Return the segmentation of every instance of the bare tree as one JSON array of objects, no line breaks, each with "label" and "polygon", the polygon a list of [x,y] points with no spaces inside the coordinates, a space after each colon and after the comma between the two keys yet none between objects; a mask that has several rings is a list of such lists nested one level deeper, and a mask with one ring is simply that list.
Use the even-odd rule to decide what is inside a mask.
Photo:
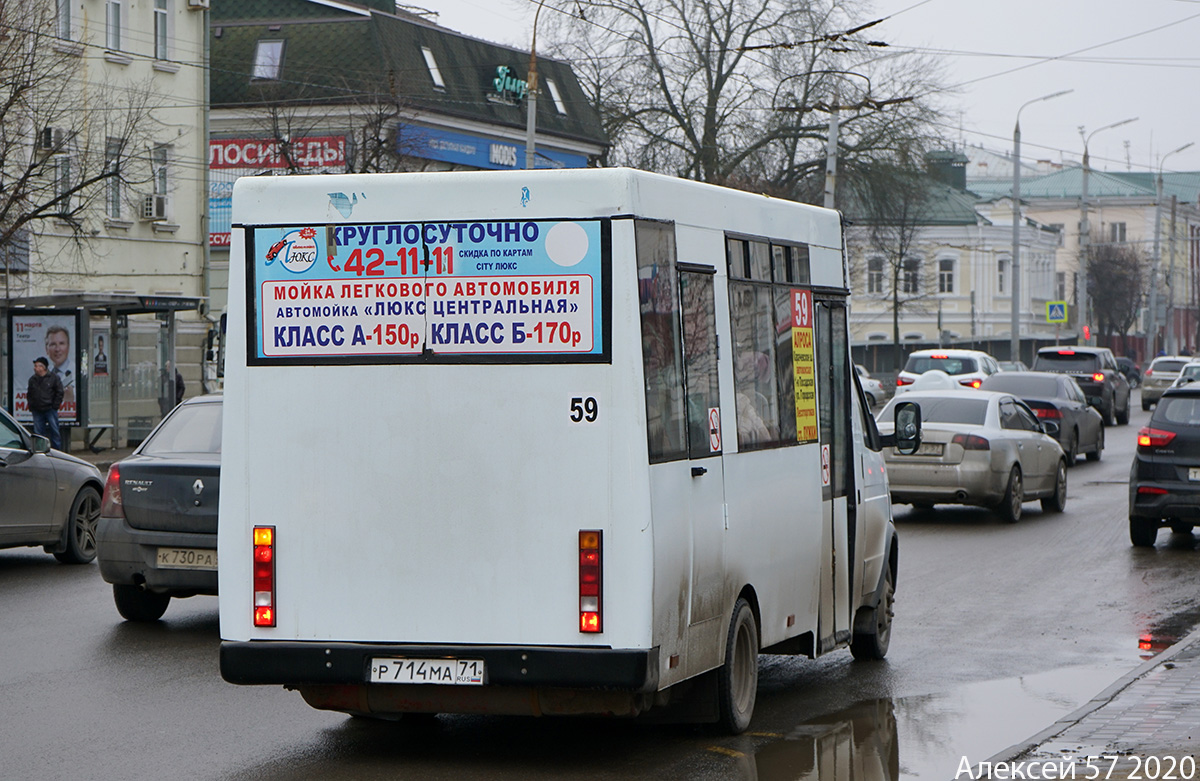
[{"label": "bare tree", "polygon": [[263,133],[274,141],[282,164],[282,173],[291,174],[302,173],[303,164],[295,150],[295,144],[306,137],[327,133],[344,133],[347,143],[345,153],[346,171],[352,173],[395,172],[409,170],[420,140],[404,130],[408,125],[402,121],[412,114],[403,98],[398,95],[389,76],[389,83],[372,84],[361,79],[352,82],[346,79],[336,80],[335,98],[328,97],[331,88],[302,82],[266,82],[254,87],[253,101],[258,104],[257,123]]},{"label": "bare tree", "polygon": [[[32,272],[51,273],[51,268],[31,268],[30,236],[51,224],[56,232],[71,236],[79,264],[68,273],[87,273],[87,238],[106,213],[119,213],[122,202],[140,210],[135,194],[154,178],[153,151],[154,110],[162,103],[148,82],[119,85],[95,81],[95,72],[87,70],[87,43],[57,37],[55,4],[34,0],[7,0],[0,4],[0,260],[5,266],[5,299],[11,298],[14,273]],[[61,258],[53,270],[62,271]]]},{"label": "bare tree", "polygon": [[925,64],[918,67],[875,58],[876,47],[850,18],[857,4],[782,0],[752,3],[735,0],[574,0],[557,20],[558,55],[574,63],[587,91],[600,111],[612,141],[611,162],[790,197],[819,198],[831,110],[840,111],[839,155],[851,173],[861,167],[856,161],[891,155],[911,138],[924,136],[937,114],[929,100],[937,70]]},{"label": "bare tree", "polygon": [[[860,251],[853,254],[860,258],[876,258],[882,261],[883,273],[889,281],[888,293],[895,353],[899,356],[900,338],[899,322],[904,312],[928,313],[930,301],[936,293],[934,269],[918,251],[923,227],[928,223],[933,203],[940,185],[925,172],[905,165],[881,164],[874,167],[868,176],[859,177],[854,190],[849,213],[853,222],[860,226]],[[856,271],[863,262],[856,259]]]},{"label": "bare tree", "polygon": [[1146,287],[1146,270],[1148,262],[1143,252],[1129,244],[1101,244],[1088,246],[1088,289],[1100,334],[1107,338],[1116,335],[1127,335],[1137,321]]}]

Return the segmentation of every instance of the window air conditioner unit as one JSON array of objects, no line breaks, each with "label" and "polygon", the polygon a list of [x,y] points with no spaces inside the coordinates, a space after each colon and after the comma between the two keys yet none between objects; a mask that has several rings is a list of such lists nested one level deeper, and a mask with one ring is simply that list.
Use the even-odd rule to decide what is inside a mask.
[{"label": "window air conditioner unit", "polygon": [[205,10],[209,8],[209,0],[188,0],[187,6],[191,10]]},{"label": "window air conditioner unit", "polygon": [[141,219],[145,221],[155,221],[167,219],[168,201],[168,196],[160,194],[144,195],[141,215]]}]

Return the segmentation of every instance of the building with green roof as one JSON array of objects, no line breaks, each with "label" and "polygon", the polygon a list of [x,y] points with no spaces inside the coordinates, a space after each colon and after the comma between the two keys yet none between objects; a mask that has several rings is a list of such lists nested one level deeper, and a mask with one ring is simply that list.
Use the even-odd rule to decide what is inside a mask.
[{"label": "building with green roof", "polygon": [[[1153,275],[1153,283],[1148,278],[1144,310],[1138,330],[1141,354],[1197,348],[1197,301],[1200,296],[1200,172],[1162,172],[1162,197],[1158,193],[1157,171],[1098,171],[1090,168],[1087,175],[1089,244],[1093,246],[1109,244],[1134,248],[1143,256]],[[1059,272],[1064,276],[1070,299],[1077,296],[1082,215],[1083,167],[1075,166],[1040,176],[1021,178],[1022,211],[1030,218],[1059,228],[1062,240],[1059,256]],[[1011,195],[1012,179],[982,179],[969,182],[970,190],[986,199]],[[1151,298],[1157,311],[1153,317],[1150,311]]]},{"label": "building with green roof", "polygon": [[[847,247],[850,261],[853,298],[850,321],[852,338],[861,352],[893,343],[893,312],[897,293],[900,300],[899,335],[906,351],[940,345],[984,348],[1003,345],[1004,351],[992,350],[1000,358],[1006,358],[1011,330],[1011,276],[1012,214],[1010,198],[983,198],[965,188],[961,156],[952,154],[929,158],[929,177],[893,197],[909,201],[890,208],[848,205]],[[1040,340],[1054,339],[1054,327],[1045,323],[1045,304],[1060,295],[1056,277],[1057,230],[1027,218],[1021,225],[1021,337],[1024,355]],[[868,368],[887,371],[897,368],[904,356],[890,356]]]}]

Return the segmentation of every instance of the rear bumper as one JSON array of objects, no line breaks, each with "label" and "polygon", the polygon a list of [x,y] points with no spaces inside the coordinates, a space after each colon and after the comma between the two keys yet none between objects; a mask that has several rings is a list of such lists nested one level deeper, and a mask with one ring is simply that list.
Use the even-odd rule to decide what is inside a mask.
[{"label": "rear bumper", "polygon": [[[378,657],[483,659],[486,670],[484,687],[450,687],[465,690],[496,686],[551,687],[578,689],[611,689],[647,693],[658,689],[658,648],[639,650],[529,646],[484,646],[307,642],[291,641],[223,641],[220,650],[220,671],[226,681],[237,684],[270,684],[296,686],[347,685],[367,685],[372,659]],[[373,687],[390,688],[394,684],[369,684]],[[426,686],[406,686],[398,688],[422,689]]]},{"label": "rear bumper", "polygon": [[1129,517],[1151,520],[1159,520],[1171,518],[1195,520],[1200,519],[1200,487],[1192,485],[1157,483],[1142,483],[1154,487],[1169,490],[1168,494],[1137,494],[1137,484],[1131,486]]},{"label": "rear bumper", "polygon": [[1164,391],[1172,386],[1170,383],[1161,386],[1144,382],[1141,386],[1141,398],[1143,402],[1157,402],[1161,397]]},{"label": "rear bumper", "polygon": [[158,567],[156,550],[161,547],[206,549],[215,551],[217,546],[217,534],[149,531],[132,528],[124,518],[100,517],[97,526],[97,557],[101,576],[108,583],[124,585],[142,585],[150,591],[174,596],[217,595],[218,575],[216,570],[190,570]]},{"label": "rear bumper", "polygon": [[1002,499],[1007,488],[1007,473],[995,472],[987,465],[979,463],[965,463],[936,466],[889,461],[887,467],[891,499],[897,503],[924,502],[965,504],[987,506],[997,503]]}]

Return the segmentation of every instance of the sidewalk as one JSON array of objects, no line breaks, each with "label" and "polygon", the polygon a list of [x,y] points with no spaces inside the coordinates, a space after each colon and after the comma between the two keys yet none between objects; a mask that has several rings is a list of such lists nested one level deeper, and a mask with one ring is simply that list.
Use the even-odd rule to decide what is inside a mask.
[{"label": "sidewalk", "polygon": [[1200,749],[1200,629],[1127,674],[1083,706],[1035,736],[992,757],[989,761],[1001,778],[997,763],[1008,763],[1009,771],[1019,763],[1028,766],[1047,763],[1065,766],[1075,762],[1076,778],[1147,779],[1163,778],[1200,779],[1196,756]]},{"label": "sidewalk", "polygon": [[71,455],[93,464],[104,474],[111,464],[130,455],[135,448],[130,447],[122,448],[106,448],[97,453],[85,448],[68,451]]}]

